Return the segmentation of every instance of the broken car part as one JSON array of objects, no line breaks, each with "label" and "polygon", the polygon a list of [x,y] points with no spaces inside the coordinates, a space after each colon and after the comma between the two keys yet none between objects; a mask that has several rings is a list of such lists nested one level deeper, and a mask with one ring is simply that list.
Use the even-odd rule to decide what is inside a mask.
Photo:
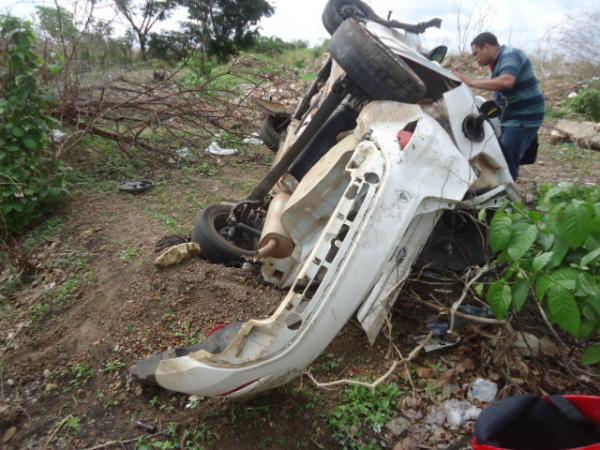
[{"label": "broken car part", "polygon": [[[214,337],[197,346],[163,351],[139,363],[133,370],[135,379],[189,395],[237,398],[249,396],[276,387],[298,376],[322,352],[354,313],[373,344],[412,268],[445,211],[493,206],[515,189],[494,130],[486,120],[482,125],[485,139],[476,143],[463,134],[462,123],[469,114],[479,114],[478,102],[472,91],[450,72],[424,56],[413,34],[391,29],[376,22],[347,20],[340,25],[330,42],[333,58],[320,73],[321,82],[314,83],[294,114],[273,167],[245,201],[213,208],[210,215],[202,213],[193,236],[204,252],[212,246],[214,260],[241,257],[241,251],[251,255],[261,246],[262,278],[287,292],[280,305],[268,319],[250,319],[214,346]],[[334,137],[345,136],[339,142],[316,139],[324,128]],[[293,167],[301,168],[294,177],[299,184],[283,182]]]}]

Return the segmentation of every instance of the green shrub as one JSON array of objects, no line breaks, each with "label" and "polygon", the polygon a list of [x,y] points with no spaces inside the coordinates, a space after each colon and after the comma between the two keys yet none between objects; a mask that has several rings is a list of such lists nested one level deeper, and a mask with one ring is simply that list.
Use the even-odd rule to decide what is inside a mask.
[{"label": "green shrub", "polygon": [[[589,339],[594,335],[600,324],[600,186],[580,187],[562,183],[556,186],[544,187],[535,209],[528,209],[521,205],[507,205],[496,212],[491,223],[490,244],[493,250],[498,252],[498,262],[507,264],[507,269],[501,278],[489,286],[487,299],[498,319],[506,319],[511,310],[518,313],[529,298],[534,298],[544,307],[551,321],[578,339]],[[584,363],[600,363],[600,349],[589,348],[584,357]]]},{"label": "green shrub", "polygon": [[51,99],[38,85],[39,72],[41,65],[40,59],[33,51],[35,36],[29,23],[10,16],[2,16],[0,20],[0,42],[7,50],[0,52],[0,187],[0,229],[9,234],[20,232],[35,221],[48,203],[58,198],[63,191],[62,182],[58,174],[60,166],[52,155],[49,126],[54,121],[48,116]]},{"label": "green shrub", "polygon": [[600,122],[600,89],[587,88],[579,91],[577,96],[567,100],[565,107],[570,110],[584,116],[587,120],[591,120],[596,122]]}]

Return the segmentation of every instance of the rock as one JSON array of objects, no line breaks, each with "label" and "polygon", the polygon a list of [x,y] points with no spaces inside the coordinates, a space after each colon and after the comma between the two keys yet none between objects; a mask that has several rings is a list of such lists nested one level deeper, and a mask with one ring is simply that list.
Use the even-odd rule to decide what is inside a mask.
[{"label": "rock", "polygon": [[53,392],[57,390],[58,389],[58,385],[54,383],[47,383],[45,386],[45,391],[48,392]]},{"label": "rock", "polygon": [[446,420],[446,414],[443,408],[438,408],[433,410],[425,417],[424,421],[426,424],[435,425],[443,425]]},{"label": "rock", "polygon": [[188,242],[170,247],[164,250],[154,261],[154,265],[160,268],[162,268],[177,264],[193,256],[200,254],[201,250],[199,245],[194,242]]},{"label": "rock", "polygon": [[403,417],[399,416],[392,419],[386,424],[386,428],[387,428],[395,435],[399,437],[403,435],[410,429],[411,423]]},{"label": "rock", "polygon": [[19,412],[15,408],[11,408],[9,404],[5,403],[0,403],[0,425],[9,425],[13,424],[17,422],[19,416]]},{"label": "rock", "polygon": [[523,356],[535,356],[539,355],[540,351],[540,344],[539,340],[536,336],[529,333],[519,332],[517,334],[517,338],[514,344],[515,349]]},{"label": "rock", "polygon": [[16,433],[17,429],[17,428],[13,426],[14,427],[9,428],[4,434],[2,442],[5,444],[9,442]]},{"label": "rock", "polygon": [[473,383],[471,388],[468,394],[468,399],[471,401],[491,402],[495,399],[497,392],[497,386],[494,382],[480,378],[477,378]]},{"label": "rock", "polygon": [[539,341],[539,347],[541,352],[544,356],[555,357],[559,356],[562,352],[560,346],[556,343],[546,336],[543,336]]},{"label": "rock", "polygon": [[600,123],[590,122],[580,122],[562,119],[555,125],[555,130],[562,134],[567,136],[579,146],[585,148],[596,150],[600,150]]}]

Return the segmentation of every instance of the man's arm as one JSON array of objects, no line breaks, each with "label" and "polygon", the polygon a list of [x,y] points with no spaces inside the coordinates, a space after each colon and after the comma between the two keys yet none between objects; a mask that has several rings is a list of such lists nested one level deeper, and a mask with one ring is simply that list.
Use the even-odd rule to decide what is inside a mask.
[{"label": "man's arm", "polygon": [[515,85],[516,81],[516,77],[512,75],[508,74],[504,74],[494,78],[488,79],[472,79],[468,77],[461,73],[457,73],[457,76],[466,84],[471,87],[485,90],[494,91],[504,91],[509,90]]}]

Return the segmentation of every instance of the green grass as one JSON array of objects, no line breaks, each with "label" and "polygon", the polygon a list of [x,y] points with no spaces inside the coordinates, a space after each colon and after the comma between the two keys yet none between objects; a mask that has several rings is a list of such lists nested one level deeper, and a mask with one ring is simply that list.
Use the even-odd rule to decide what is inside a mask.
[{"label": "green grass", "polygon": [[55,238],[63,227],[63,224],[60,218],[54,217],[49,219],[44,223],[29,233],[23,243],[24,250],[30,251]]},{"label": "green grass", "polygon": [[139,250],[136,248],[131,246],[127,246],[121,251],[120,255],[120,259],[125,262],[128,262],[135,258],[135,257],[139,256]]},{"label": "green grass", "polygon": [[329,417],[329,424],[333,430],[333,437],[343,444],[345,448],[358,449],[374,449],[379,448],[377,442],[369,438],[365,431],[369,430],[376,434],[380,433],[386,423],[392,418],[395,411],[397,400],[402,393],[399,387],[394,383],[379,385],[374,391],[362,386],[351,385],[345,390],[342,404],[337,407]]}]

